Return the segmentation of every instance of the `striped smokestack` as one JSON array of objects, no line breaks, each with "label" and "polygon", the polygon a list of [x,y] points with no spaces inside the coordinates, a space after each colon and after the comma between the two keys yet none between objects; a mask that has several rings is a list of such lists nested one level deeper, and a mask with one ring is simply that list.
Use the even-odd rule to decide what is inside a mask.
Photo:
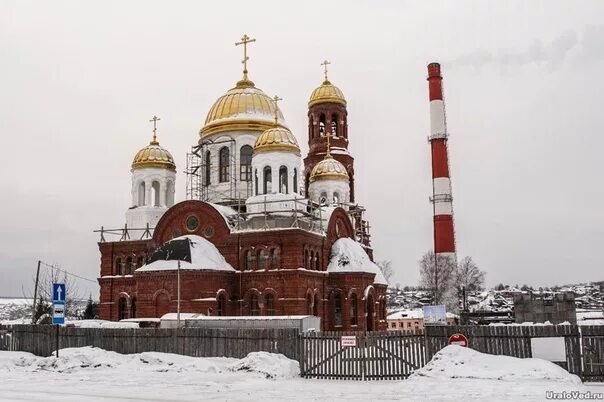
[{"label": "striped smokestack", "polygon": [[433,192],[431,199],[433,204],[434,236],[434,251],[437,256],[455,257],[455,243],[453,219],[452,197],[448,158],[446,121],[440,64],[431,62],[428,66],[428,74],[430,109],[431,129],[429,140],[431,148],[432,162]]}]

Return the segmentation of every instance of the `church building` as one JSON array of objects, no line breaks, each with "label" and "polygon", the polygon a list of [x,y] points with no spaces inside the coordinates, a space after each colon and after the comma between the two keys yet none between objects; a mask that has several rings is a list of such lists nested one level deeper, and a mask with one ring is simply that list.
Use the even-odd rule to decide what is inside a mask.
[{"label": "church building", "polygon": [[176,311],[216,316],[314,315],[320,317],[322,330],[386,330],[386,281],[374,261],[365,209],[355,200],[354,159],[347,148],[355,133],[349,136],[347,102],[342,91],[328,80],[326,60],[324,81],[312,91],[308,103],[308,153],[303,159],[296,135],[290,130],[278,105],[280,98],[268,96],[248,78],[247,46],[254,41],[246,35],[238,44],[244,48],[243,77],[211,106],[196,143],[187,157],[186,175],[187,189],[185,200],[175,203],[176,164],[170,152],[161,146],[157,136],[157,117],[153,118],[154,129],[151,142],[137,153],[131,166],[132,198],[123,229],[101,230],[100,251],[100,314],[102,319],[113,320],[161,316]]}]

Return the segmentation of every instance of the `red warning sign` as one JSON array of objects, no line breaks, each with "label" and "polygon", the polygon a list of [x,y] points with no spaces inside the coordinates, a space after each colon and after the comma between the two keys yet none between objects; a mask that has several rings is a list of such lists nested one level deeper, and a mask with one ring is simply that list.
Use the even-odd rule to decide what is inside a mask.
[{"label": "red warning sign", "polygon": [[458,333],[454,333],[456,334],[451,335],[448,340],[448,344],[453,345],[457,345],[465,347],[469,346],[468,345],[468,339],[465,335]]}]

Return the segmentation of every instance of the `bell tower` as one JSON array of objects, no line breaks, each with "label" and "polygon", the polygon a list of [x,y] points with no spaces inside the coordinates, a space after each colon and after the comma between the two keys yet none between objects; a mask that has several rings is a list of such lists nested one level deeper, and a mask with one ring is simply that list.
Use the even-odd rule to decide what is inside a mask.
[{"label": "bell tower", "polygon": [[324,82],[312,92],[308,104],[308,136],[309,152],[304,162],[305,193],[308,197],[311,172],[316,164],[324,159],[327,153],[328,141],[327,136],[330,136],[331,156],[344,166],[349,177],[350,197],[350,202],[354,202],[354,176],[353,159],[348,150],[349,141],[347,117],[346,100],[341,90],[329,81],[327,68],[330,62],[326,60],[321,64],[324,68]]}]

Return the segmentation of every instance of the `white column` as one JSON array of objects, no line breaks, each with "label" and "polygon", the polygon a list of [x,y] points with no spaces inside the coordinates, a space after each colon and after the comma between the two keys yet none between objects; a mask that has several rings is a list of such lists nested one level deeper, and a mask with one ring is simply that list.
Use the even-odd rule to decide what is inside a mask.
[{"label": "white column", "polygon": [[151,199],[152,191],[152,182],[149,180],[145,180],[145,193],[146,191],[145,198],[145,205],[148,206],[152,206],[154,201],[154,200]]},{"label": "white column", "polygon": [[166,195],[167,187],[165,179],[164,179],[159,182],[159,193],[160,191],[159,198],[159,202],[160,206],[165,207],[166,205]]}]

